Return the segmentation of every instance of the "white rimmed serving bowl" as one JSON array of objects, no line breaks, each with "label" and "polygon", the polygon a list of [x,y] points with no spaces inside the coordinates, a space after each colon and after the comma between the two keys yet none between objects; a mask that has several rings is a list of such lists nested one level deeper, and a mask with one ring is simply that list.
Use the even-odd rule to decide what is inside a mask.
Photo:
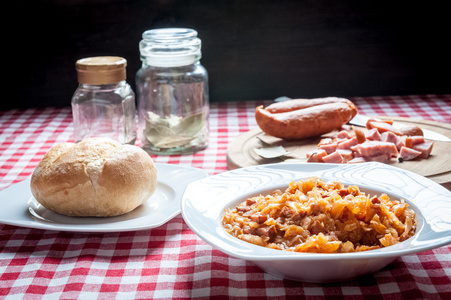
[{"label": "white rimmed serving bowl", "polygon": [[[265,271],[278,277],[307,282],[333,282],[349,280],[360,276],[378,271],[402,255],[416,253],[446,245],[451,243],[451,192],[440,185],[422,176],[385,164],[373,162],[360,164],[288,163],[270,164],[233,170],[198,180],[188,185],[182,199],[181,210],[183,218],[192,231],[212,246],[231,256],[252,262]],[[225,231],[221,223],[225,208],[233,208],[249,197],[267,193],[275,189],[284,190],[290,182],[304,179],[310,176],[316,176],[326,181],[337,180],[346,185],[357,185],[364,192],[373,195],[388,194],[391,200],[403,198],[416,213],[417,227],[415,235],[409,239],[396,245],[380,249],[354,253],[325,254],[305,253],[296,253],[266,248],[249,243],[232,236]]]}]

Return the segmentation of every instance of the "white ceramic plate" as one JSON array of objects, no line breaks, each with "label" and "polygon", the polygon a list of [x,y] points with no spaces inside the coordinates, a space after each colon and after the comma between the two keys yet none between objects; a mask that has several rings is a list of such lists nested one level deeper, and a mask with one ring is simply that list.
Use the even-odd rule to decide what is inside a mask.
[{"label": "white ceramic plate", "polygon": [[[346,164],[282,163],[243,168],[208,177],[191,183],[186,190],[182,200],[182,216],[190,228],[205,241],[228,255],[250,261],[269,273],[289,279],[310,282],[328,282],[348,280],[369,273],[376,272],[400,256],[419,252],[438,247],[451,243],[451,192],[433,181],[413,173],[381,163],[372,162],[360,164]],[[405,199],[415,211],[418,224],[416,234],[411,238],[396,245],[380,249],[356,253],[323,254],[307,253],[296,253],[266,248],[248,243],[230,235],[222,228],[221,219],[225,208],[232,208],[249,197],[267,193],[278,188],[284,190],[290,182],[306,178],[310,176],[317,176],[327,181],[338,180],[346,185],[358,185],[363,192],[373,195],[388,194],[391,199]]]},{"label": "white ceramic plate", "polygon": [[191,182],[209,176],[206,172],[200,169],[173,165],[156,163],[158,174],[157,189],[148,201],[131,212],[120,216],[104,218],[78,217],[71,217],[58,214],[46,209],[35,200],[31,193],[30,186],[30,178],[6,188],[0,192],[0,223],[25,227],[62,231],[87,232],[118,232],[149,229],[157,227],[162,225],[180,213],[180,203],[186,187]]}]

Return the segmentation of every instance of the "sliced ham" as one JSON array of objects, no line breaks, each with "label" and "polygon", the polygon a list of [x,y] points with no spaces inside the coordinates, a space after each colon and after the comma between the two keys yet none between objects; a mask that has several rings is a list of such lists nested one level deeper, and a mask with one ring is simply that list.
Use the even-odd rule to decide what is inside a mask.
[{"label": "sliced ham", "polygon": [[434,143],[426,141],[422,135],[401,135],[400,131],[392,125],[392,120],[372,120],[367,123],[367,130],[362,130],[353,126],[351,131],[342,128],[334,137],[327,137],[322,139],[317,145],[317,149],[307,154],[307,162],[342,163],[358,163],[372,161],[376,161],[384,163],[389,163],[392,158],[398,157],[399,161],[406,160],[411,160],[417,158],[425,158],[429,157]]},{"label": "sliced ham", "polygon": [[349,149],[338,149],[337,151],[342,157],[345,163],[353,159],[354,157],[354,151],[353,151]]},{"label": "sliced ham", "polygon": [[360,144],[366,141],[365,133],[360,129],[358,128],[354,128],[355,137],[356,137],[358,143]]},{"label": "sliced ham", "polygon": [[381,133],[389,131],[394,133],[397,135],[401,136],[403,135],[401,131],[400,130],[389,123],[385,122],[370,122],[371,129],[373,129],[375,128]]},{"label": "sliced ham", "polygon": [[381,141],[386,142],[390,142],[396,144],[397,144],[398,140],[398,135],[397,135],[390,131],[386,131],[386,132],[381,133]]},{"label": "sliced ham", "polygon": [[351,160],[347,162],[351,164],[354,163],[361,163],[366,162],[365,158],[361,156],[359,157],[355,157]]},{"label": "sliced ham", "polygon": [[381,134],[379,132],[376,128],[372,129],[371,129],[365,132],[365,137],[367,140],[376,141],[380,141],[381,139]]},{"label": "sliced ham", "polygon": [[317,145],[317,146],[329,144],[331,144],[335,141],[331,138],[322,138],[318,144]]},{"label": "sliced ham", "polygon": [[336,134],[336,138],[341,139],[347,139],[351,138],[351,137],[350,133],[346,130],[342,130]]},{"label": "sliced ham", "polygon": [[388,163],[390,160],[391,156],[388,154],[384,154],[386,153],[378,155],[368,157],[364,157],[366,161],[374,161],[384,163]]},{"label": "sliced ham", "polygon": [[380,154],[382,155],[370,156],[372,157],[357,156],[347,162],[350,163],[360,163],[364,162],[375,161],[383,163],[387,163],[389,162],[391,157],[389,155],[385,154]]},{"label": "sliced ham", "polygon": [[410,138],[412,139],[412,143],[413,145],[420,144],[425,142],[425,140],[423,136],[411,136]]},{"label": "sliced ham", "polygon": [[322,159],[324,163],[343,163],[344,161],[343,156],[342,158],[341,154],[337,151],[334,152],[328,155],[323,157]]},{"label": "sliced ham", "polygon": [[343,141],[339,141],[338,144],[337,148],[339,149],[343,149],[350,150],[352,146],[358,145],[358,142],[356,137],[352,137],[352,138],[347,139]]},{"label": "sliced ham", "polygon": [[398,150],[399,151],[403,146],[407,146],[405,145],[405,141],[404,137],[397,136],[396,146]]},{"label": "sliced ham", "polygon": [[362,156],[367,157],[373,157],[385,154],[389,155],[391,157],[395,157],[398,155],[398,151],[395,144],[389,142],[375,141],[367,141],[365,142],[356,146],[351,147],[352,150],[357,152],[361,154]]},{"label": "sliced ham", "polygon": [[364,156],[357,151],[351,149],[353,152],[354,158],[358,157],[362,157]]},{"label": "sliced ham", "polygon": [[414,149],[406,147],[402,147],[400,151],[399,156],[404,161],[412,160],[420,156],[423,153],[420,151],[418,151]]},{"label": "sliced ham", "polygon": [[413,148],[413,146],[417,144],[421,144],[425,142],[425,140],[423,136],[407,136],[405,137],[404,138],[404,146],[408,148]]},{"label": "sliced ham", "polygon": [[413,145],[413,149],[418,151],[422,153],[421,154],[420,157],[425,159],[429,157],[433,147],[433,142],[427,141],[423,142],[425,143],[415,144]]},{"label": "sliced ham", "polygon": [[383,122],[391,125],[393,124],[393,120],[387,119],[389,120],[384,120],[372,118],[368,120],[366,124],[366,128],[369,129],[375,128],[374,127],[372,123],[377,122]]},{"label": "sliced ham", "polygon": [[328,155],[336,151],[338,146],[338,143],[336,142],[333,143],[327,144],[322,144],[317,147],[320,149],[322,149],[326,151]]},{"label": "sliced ham", "polygon": [[405,125],[400,128],[400,130],[404,136],[415,136],[419,135],[423,136],[424,135],[422,129],[419,127],[415,125]]},{"label": "sliced ham", "polygon": [[323,160],[322,158],[327,155],[327,152],[323,149],[317,149],[307,154],[307,162],[323,162]]},{"label": "sliced ham", "polygon": [[406,137],[404,142],[404,146],[408,148],[412,148],[413,146],[413,141],[412,137],[408,137],[410,136]]}]

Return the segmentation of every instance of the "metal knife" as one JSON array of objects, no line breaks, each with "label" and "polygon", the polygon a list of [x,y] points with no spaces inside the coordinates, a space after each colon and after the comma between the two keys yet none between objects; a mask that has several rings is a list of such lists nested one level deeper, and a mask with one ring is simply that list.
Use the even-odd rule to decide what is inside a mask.
[{"label": "metal knife", "polygon": [[[451,138],[437,132],[423,128],[421,128],[425,139],[447,142],[451,142]],[[352,120],[348,122],[350,124],[362,127],[366,127],[367,120],[371,118],[371,117],[365,115],[357,114]],[[284,96],[282,96],[277,98],[273,101],[277,102],[281,102],[289,100],[291,100],[291,98]],[[392,125],[399,128],[401,126],[399,123],[395,122]]]}]

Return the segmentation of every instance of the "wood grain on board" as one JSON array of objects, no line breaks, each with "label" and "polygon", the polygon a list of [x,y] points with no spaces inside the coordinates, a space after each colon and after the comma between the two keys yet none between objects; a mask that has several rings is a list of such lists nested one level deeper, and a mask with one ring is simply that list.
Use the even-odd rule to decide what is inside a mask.
[{"label": "wood grain on board", "polygon": [[[336,132],[329,133],[320,137],[300,140],[284,140],[267,135],[258,128],[249,131],[236,138],[229,146],[227,152],[227,165],[230,170],[238,168],[292,160],[302,162],[306,161],[306,154],[315,149],[321,138],[332,135]],[[419,174],[445,186],[446,188],[451,189],[451,142],[434,141],[433,151],[428,159],[417,159],[410,161],[399,162],[394,158],[390,163],[391,165]],[[394,120],[400,123],[413,124],[426,129],[433,130],[451,138],[451,124],[442,123],[433,121],[396,117],[385,117],[377,116],[377,118],[388,119]],[[263,158],[256,153],[254,149],[271,146],[283,146],[289,153],[282,157],[269,159]]]}]

